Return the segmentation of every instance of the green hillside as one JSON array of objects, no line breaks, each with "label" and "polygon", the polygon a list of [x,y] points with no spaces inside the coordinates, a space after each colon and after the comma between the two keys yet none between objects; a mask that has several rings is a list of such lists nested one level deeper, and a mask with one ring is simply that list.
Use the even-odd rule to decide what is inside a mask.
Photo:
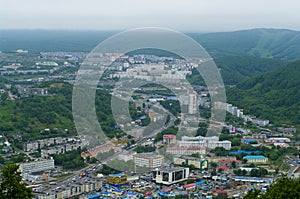
[{"label": "green hillside", "polygon": [[219,57],[236,55],[245,56],[245,55],[258,57],[269,58],[277,58],[282,59],[295,60],[300,58],[300,32],[296,31],[280,29],[253,29],[251,30],[246,30],[231,32],[225,32],[213,33],[201,34],[195,33],[190,35],[197,41],[214,57]]},{"label": "green hillside", "polygon": [[279,124],[284,124],[299,125],[300,123],[300,74],[300,61],[295,61],[283,67],[281,67],[273,71],[262,74],[248,79],[240,83],[234,88],[228,89],[227,92],[228,101],[244,109],[246,114],[254,114],[260,118],[269,119],[272,123]]},{"label": "green hillside", "polygon": [[[214,59],[215,63],[216,63],[217,67],[221,69],[220,72],[224,82],[227,85],[234,85],[246,78],[265,72],[273,70],[279,67],[285,66],[288,62],[286,60],[270,59],[264,58],[260,58],[245,56],[225,56],[227,57],[218,58]],[[193,71],[193,75],[188,77],[189,81],[193,84],[203,84],[203,80],[197,71]]]},{"label": "green hillside", "polygon": [[[76,134],[72,111],[72,85],[64,83],[53,83],[50,82],[43,85],[44,87],[48,87],[48,91],[52,95],[47,97],[34,96],[30,96],[27,98],[23,98],[19,100],[10,101],[3,99],[0,100],[0,132],[15,133],[22,135],[24,140],[33,140],[47,137],[64,136],[72,134]],[[109,137],[119,136],[123,134],[119,129],[115,129],[116,124],[113,118],[110,106],[111,102],[111,96],[107,91],[101,90],[97,90],[95,99],[96,111],[99,121],[105,133]],[[47,128],[51,129],[51,133],[47,132],[40,133],[40,131]],[[62,133],[63,129],[68,129],[68,133]],[[130,105],[131,112],[136,108]]]}]

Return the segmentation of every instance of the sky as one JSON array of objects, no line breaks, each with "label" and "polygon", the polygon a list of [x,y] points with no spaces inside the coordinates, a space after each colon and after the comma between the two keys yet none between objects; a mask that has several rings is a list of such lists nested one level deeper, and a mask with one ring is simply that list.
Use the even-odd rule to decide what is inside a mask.
[{"label": "sky", "polygon": [[169,28],[181,31],[227,31],[257,28],[278,28],[300,30],[300,14],[299,10],[300,6],[300,1],[294,0],[104,0],[0,0],[0,29],[55,29],[78,30],[124,30],[133,28],[148,27],[160,27]]}]

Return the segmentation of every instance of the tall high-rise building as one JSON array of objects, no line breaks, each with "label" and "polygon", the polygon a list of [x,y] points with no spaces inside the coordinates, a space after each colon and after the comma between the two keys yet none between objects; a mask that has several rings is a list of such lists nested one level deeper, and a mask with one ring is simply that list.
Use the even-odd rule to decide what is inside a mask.
[{"label": "tall high-rise building", "polygon": [[189,98],[188,111],[189,114],[196,114],[198,110],[198,95],[195,93],[191,93],[193,94],[189,94]]}]

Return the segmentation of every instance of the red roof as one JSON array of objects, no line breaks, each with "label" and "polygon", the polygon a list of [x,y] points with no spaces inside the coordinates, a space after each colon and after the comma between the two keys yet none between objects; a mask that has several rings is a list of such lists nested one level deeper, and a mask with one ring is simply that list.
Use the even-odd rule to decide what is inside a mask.
[{"label": "red roof", "polygon": [[217,190],[216,193],[219,194],[227,194],[227,191],[225,190]]},{"label": "red roof", "polygon": [[162,136],[164,137],[162,138],[172,139],[176,139],[176,135],[170,134],[166,134]]},{"label": "red roof", "polygon": [[191,184],[187,184],[182,187],[184,188],[188,188],[195,187],[197,185],[194,183],[189,183]]},{"label": "red roof", "polygon": [[222,169],[225,171],[229,170],[229,168],[225,166],[219,166],[218,165],[217,170]]}]

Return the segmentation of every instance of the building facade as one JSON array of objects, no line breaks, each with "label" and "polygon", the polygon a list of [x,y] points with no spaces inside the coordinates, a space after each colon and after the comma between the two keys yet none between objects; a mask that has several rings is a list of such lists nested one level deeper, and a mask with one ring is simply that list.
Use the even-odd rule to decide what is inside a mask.
[{"label": "building facade", "polygon": [[227,140],[221,141],[219,141],[219,137],[215,136],[209,137],[205,137],[201,136],[193,137],[183,136],[181,141],[178,141],[180,147],[204,147],[208,148],[213,149],[217,147],[222,147],[226,149],[226,150],[230,150],[231,148],[231,142]]},{"label": "building facade", "polygon": [[137,166],[149,168],[157,168],[163,166],[164,162],[164,156],[160,155],[156,155],[152,153],[139,153],[134,155],[133,154],[133,159],[135,166]]},{"label": "building facade", "polygon": [[175,155],[188,155],[197,154],[204,155],[206,152],[205,148],[201,147],[169,147],[167,148],[166,149],[166,153],[169,153]]},{"label": "building facade", "polygon": [[54,169],[54,159],[47,159],[49,160],[44,160],[32,162],[24,163],[20,164],[20,165],[19,169],[22,174],[29,173],[37,172],[42,171],[53,169]]},{"label": "building facade", "polygon": [[154,171],[153,174],[153,179],[154,179],[156,183],[160,183],[162,184],[169,185],[183,181],[187,180],[189,176],[189,168],[176,167],[174,168],[169,168],[161,170]]}]

